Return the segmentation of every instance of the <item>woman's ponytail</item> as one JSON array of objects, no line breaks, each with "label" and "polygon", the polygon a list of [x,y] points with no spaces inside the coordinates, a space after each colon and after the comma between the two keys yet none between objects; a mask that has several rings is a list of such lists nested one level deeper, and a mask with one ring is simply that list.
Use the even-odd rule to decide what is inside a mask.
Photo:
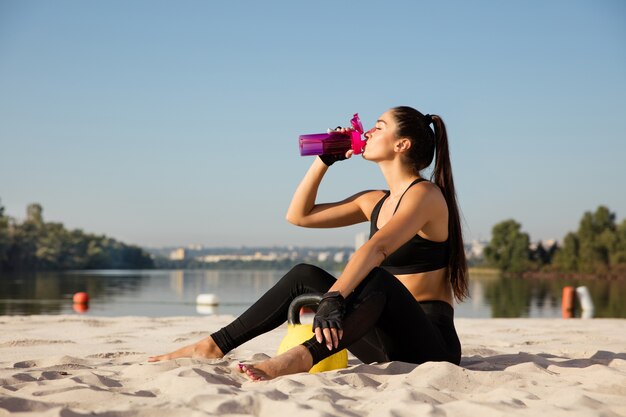
[{"label": "woman's ponytail", "polygon": [[467,266],[463,242],[460,214],[457,201],[452,172],[448,144],[447,134],[444,122],[437,114],[430,116],[433,122],[435,137],[435,164],[431,179],[441,190],[447,203],[449,215],[448,226],[449,258],[448,272],[455,298],[459,301],[463,301],[468,295],[468,279]]}]

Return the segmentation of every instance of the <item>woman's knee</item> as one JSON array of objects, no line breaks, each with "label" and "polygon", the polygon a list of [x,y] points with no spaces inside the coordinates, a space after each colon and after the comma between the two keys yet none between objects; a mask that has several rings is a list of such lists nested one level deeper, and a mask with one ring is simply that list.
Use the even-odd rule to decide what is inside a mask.
[{"label": "woman's knee", "polygon": [[321,272],[325,274],[325,271],[317,266],[305,263],[301,263],[296,265],[290,270],[288,274],[293,274],[297,276],[305,276],[317,274]]},{"label": "woman's knee", "polygon": [[308,277],[316,275],[324,271],[319,268],[313,265],[302,263],[296,265],[284,275],[281,281],[290,281],[288,282],[296,281],[300,282]]},{"label": "woman's knee", "polygon": [[280,285],[286,285],[292,288],[297,287],[310,288],[315,291],[320,292],[325,292],[332,284],[333,277],[325,271],[317,266],[303,263],[302,263],[295,266],[283,276],[283,277],[279,282]]},{"label": "woman's knee", "polygon": [[379,291],[385,288],[385,285],[389,283],[389,279],[391,278],[395,279],[395,277],[382,268],[376,266],[363,280],[357,287],[355,290],[355,293],[369,292],[374,291]]}]

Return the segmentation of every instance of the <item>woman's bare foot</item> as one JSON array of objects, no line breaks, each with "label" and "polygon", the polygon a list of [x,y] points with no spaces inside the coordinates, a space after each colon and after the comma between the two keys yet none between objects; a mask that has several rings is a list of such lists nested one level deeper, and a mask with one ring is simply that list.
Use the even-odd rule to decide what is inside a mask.
[{"label": "woman's bare foot", "polygon": [[262,362],[253,365],[240,363],[238,365],[240,372],[245,373],[252,381],[262,381],[272,379],[280,376],[309,371],[313,365],[312,357],[307,348],[301,345],[295,347],[280,355]]},{"label": "woman's bare foot", "polygon": [[215,343],[210,336],[194,344],[186,346],[175,351],[167,354],[149,357],[148,362],[155,362],[181,358],[204,358],[208,359],[221,358],[225,355]]}]

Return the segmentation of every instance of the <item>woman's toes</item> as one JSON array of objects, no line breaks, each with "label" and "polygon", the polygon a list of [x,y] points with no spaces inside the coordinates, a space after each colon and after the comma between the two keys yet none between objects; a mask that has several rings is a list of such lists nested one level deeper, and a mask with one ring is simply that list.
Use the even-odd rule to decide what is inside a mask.
[{"label": "woman's toes", "polygon": [[254,368],[251,369],[249,368],[246,373],[253,381],[261,381],[265,380],[265,377],[262,375],[257,374],[254,369]]},{"label": "woman's toes", "polygon": [[265,373],[255,368],[255,367],[240,363],[239,362],[238,367],[241,373],[245,373],[252,381],[262,381],[267,380]]}]

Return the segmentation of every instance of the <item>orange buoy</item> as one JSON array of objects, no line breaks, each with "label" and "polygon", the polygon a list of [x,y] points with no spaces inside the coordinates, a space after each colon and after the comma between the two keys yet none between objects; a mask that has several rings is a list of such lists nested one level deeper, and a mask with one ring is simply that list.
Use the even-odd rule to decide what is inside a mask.
[{"label": "orange buoy", "polygon": [[575,290],[573,286],[571,286],[567,286],[563,288],[562,303],[562,319],[572,318],[574,315]]},{"label": "orange buoy", "polygon": [[89,297],[87,293],[85,292],[78,292],[74,294],[73,299],[73,303],[76,304],[88,304],[89,302]]},{"label": "orange buoy", "polygon": [[89,309],[89,307],[87,303],[74,303],[73,306],[73,310],[77,313],[82,313],[80,314],[87,312]]}]

